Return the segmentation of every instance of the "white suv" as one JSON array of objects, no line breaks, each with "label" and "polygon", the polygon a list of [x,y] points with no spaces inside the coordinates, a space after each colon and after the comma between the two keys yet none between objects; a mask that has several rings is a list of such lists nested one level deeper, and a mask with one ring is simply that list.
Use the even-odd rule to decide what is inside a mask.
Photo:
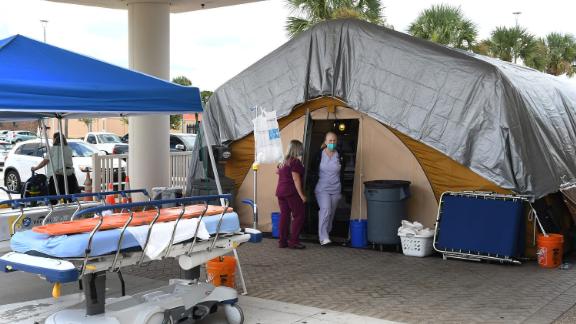
[{"label": "white suv", "polygon": [[[46,152],[44,141],[38,139],[29,141],[17,143],[8,154],[5,161],[4,168],[4,183],[6,188],[12,191],[19,191],[22,183],[31,177],[31,167],[38,165],[44,157]],[[74,170],[80,186],[82,187],[87,175],[79,169],[87,166],[92,167],[92,155],[99,154],[99,151],[90,145],[80,140],[69,139],[68,144],[72,151]],[[36,172],[45,174],[49,165]],[[125,170],[125,163],[122,161],[122,170]],[[117,165],[114,172],[117,177]]]}]

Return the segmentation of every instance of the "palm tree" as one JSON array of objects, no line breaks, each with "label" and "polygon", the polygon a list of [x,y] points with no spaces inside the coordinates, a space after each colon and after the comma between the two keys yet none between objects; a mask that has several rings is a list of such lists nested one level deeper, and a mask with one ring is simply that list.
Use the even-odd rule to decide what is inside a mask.
[{"label": "palm tree", "polygon": [[557,75],[567,74],[570,77],[576,73],[576,40],[574,36],[570,34],[550,33],[542,41],[547,45],[548,51],[548,61],[545,71],[550,74]]},{"label": "palm tree", "polygon": [[[182,124],[183,119],[183,115],[170,115],[170,129],[179,129]],[[192,83],[187,77],[183,76],[179,76],[172,79],[172,82],[183,86],[190,86],[193,84]]]},{"label": "palm tree", "polygon": [[537,39],[524,28],[519,26],[515,26],[513,27],[498,27],[492,32],[490,40],[490,52],[491,56],[496,57],[502,60],[516,63],[518,58],[522,58],[523,61],[530,61],[530,58],[534,56],[538,48]]},{"label": "palm tree", "polygon": [[286,27],[289,36],[292,37],[320,22],[333,19],[346,18],[354,18],[363,20],[380,25],[384,24],[385,20],[381,13],[382,7],[379,0],[287,0],[288,7],[298,16],[288,17]]},{"label": "palm tree", "polygon": [[491,48],[491,41],[488,39],[484,39],[479,42],[475,43],[472,48],[472,51],[475,53],[487,56],[491,56],[490,46]]},{"label": "palm tree", "polygon": [[445,45],[462,49],[470,50],[475,42],[478,32],[475,24],[464,16],[460,8],[447,5],[441,4],[439,5],[433,5],[432,7],[421,12],[415,21],[410,24],[408,31],[411,35]]},{"label": "palm tree", "polygon": [[529,53],[523,59],[525,65],[532,68],[545,73],[547,67],[549,64],[549,60],[548,47],[546,43],[543,39],[538,39],[531,43],[531,45],[525,52]]}]

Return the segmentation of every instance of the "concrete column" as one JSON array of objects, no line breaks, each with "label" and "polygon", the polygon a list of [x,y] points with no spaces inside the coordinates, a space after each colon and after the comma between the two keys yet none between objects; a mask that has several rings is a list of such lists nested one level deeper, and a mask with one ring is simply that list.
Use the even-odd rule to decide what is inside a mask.
[{"label": "concrete column", "polygon": [[[168,1],[152,0],[128,2],[129,40],[129,64],[131,69],[139,71],[164,79],[169,80],[170,12],[170,5]],[[155,115],[153,116],[129,117],[129,168],[131,188],[145,188],[150,191],[153,186],[167,186],[169,179],[169,115]]]}]

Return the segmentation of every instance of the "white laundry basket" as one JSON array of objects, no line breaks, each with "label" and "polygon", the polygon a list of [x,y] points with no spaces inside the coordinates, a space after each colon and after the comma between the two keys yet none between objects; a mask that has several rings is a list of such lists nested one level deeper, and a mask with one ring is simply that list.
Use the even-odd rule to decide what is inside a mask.
[{"label": "white laundry basket", "polygon": [[431,255],[433,252],[433,236],[425,236],[409,234],[398,234],[401,239],[402,248],[404,255],[410,256],[423,257]]}]

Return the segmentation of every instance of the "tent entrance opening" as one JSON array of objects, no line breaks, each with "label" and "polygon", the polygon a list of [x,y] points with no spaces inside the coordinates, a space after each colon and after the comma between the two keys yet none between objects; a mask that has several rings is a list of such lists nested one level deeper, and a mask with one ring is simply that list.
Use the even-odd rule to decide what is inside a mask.
[{"label": "tent entrance opening", "polygon": [[349,223],[351,212],[354,183],[355,166],[357,150],[359,126],[359,119],[329,120],[316,120],[308,119],[308,124],[305,131],[305,150],[307,153],[304,161],[307,172],[305,181],[306,185],[306,192],[308,199],[306,220],[303,231],[303,237],[307,239],[317,239],[318,231],[318,213],[319,209],[314,192],[314,187],[318,178],[318,172],[313,166],[317,161],[317,156],[324,141],[326,132],[332,131],[337,135],[337,150],[342,157],[344,162],[341,180],[342,192],[342,197],[338,205],[334,218],[332,230],[329,235],[333,240],[342,242],[347,241],[349,234]]}]

